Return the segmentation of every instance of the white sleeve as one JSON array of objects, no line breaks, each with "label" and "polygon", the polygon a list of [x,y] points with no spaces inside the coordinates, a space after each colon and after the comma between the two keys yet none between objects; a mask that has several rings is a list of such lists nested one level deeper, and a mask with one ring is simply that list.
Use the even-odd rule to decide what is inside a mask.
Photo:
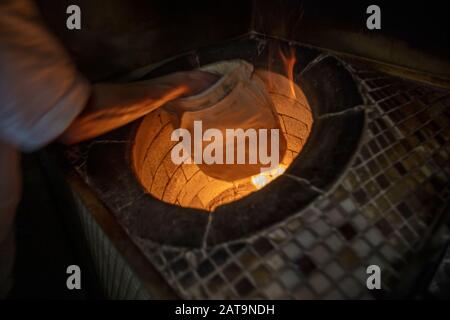
[{"label": "white sleeve", "polygon": [[40,20],[36,9],[29,0],[7,0],[0,2],[0,138],[8,141],[24,151],[30,151],[38,148],[57,138],[70,124],[81,111],[87,102],[90,92],[89,84],[77,71],[67,54],[54,37],[47,30]]}]

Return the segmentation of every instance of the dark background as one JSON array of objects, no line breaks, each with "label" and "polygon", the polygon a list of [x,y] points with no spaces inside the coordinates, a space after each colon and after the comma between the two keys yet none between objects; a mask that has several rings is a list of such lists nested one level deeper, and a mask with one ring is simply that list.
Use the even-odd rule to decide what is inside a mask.
[{"label": "dark background", "polygon": [[[174,55],[183,52],[238,36],[253,30],[259,32],[300,41],[324,48],[365,57],[396,65],[401,64],[408,68],[431,73],[439,73],[442,77],[450,78],[450,67],[447,63],[450,55],[448,16],[447,1],[348,1],[296,0],[185,1],[149,0],[37,0],[45,21],[68,48],[81,70],[92,80],[101,80]],[[78,4],[82,12],[82,30],[68,30],[65,26],[67,15],[65,11],[69,4]],[[381,7],[382,30],[367,30],[366,25],[366,8],[372,4],[377,4]],[[358,40],[348,37],[358,35]]]},{"label": "dark background", "polygon": [[382,29],[375,31],[381,35],[387,37],[397,39],[401,41],[406,41],[411,47],[440,54],[448,59],[450,54],[449,47],[449,19],[450,9],[447,1],[404,1],[400,0],[392,1],[323,1],[304,1],[305,5],[305,18],[309,23],[313,21],[319,21],[331,27],[336,26],[341,26],[347,29],[362,32],[368,34],[375,32],[366,29],[366,9],[369,5],[374,4],[379,5],[381,9],[382,23]]}]

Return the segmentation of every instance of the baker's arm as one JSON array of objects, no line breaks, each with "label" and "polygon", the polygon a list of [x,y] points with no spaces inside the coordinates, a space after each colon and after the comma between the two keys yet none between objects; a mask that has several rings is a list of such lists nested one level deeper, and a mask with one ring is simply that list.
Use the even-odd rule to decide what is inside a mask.
[{"label": "baker's arm", "polygon": [[96,84],[91,87],[91,95],[83,111],[62,134],[58,139],[65,144],[71,144],[90,139],[126,124],[154,110],[167,102],[183,96],[192,95],[200,92],[204,90],[217,80],[217,76],[213,74],[200,71],[191,71],[187,72],[179,72],[150,80],[125,84]]},{"label": "baker's arm", "polygon": [[24,0],[0,0],[0,138],[23,151],[33,151],[57,139],[67,143],[74,143],[97,136],[128,123],[159,107],[168,101],[184,95],[193,94],[206,88],[215,80],[216,76],[199,71],[180,72],[147,81],[124,84],[90,84],[76,69],[71,59],[55,37],[50,33],[42,22],[37,9],[32,1]]}]

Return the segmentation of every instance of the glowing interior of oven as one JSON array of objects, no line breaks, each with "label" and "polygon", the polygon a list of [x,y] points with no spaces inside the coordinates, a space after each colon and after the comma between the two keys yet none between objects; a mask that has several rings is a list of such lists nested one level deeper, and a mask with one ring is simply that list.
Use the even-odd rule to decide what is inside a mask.
[{"label": "glowing interior of oven", "polygon": [[146,191],[156,198],[168,203],[184,207],[189,207],[212,211],[219,206],[239,199],[262,188],[282,174],[300,152],[308,139],[313,123],[313,116],[307,100],[301,88],[287,77],[269,71],[257,70],[257,74],[265,83],[276,110],[281,130],[287,142],[287,150],[278,167],[273,170],[231,182],[216,179],[207,175],[195,164],[187,164],[175,165],[171,158],[171,149],[177,144],[171,140],[171,134],[174,129],[170,116],[164,109],[158,109],[145,117],[138,128],[132,153],[135,174]]}]

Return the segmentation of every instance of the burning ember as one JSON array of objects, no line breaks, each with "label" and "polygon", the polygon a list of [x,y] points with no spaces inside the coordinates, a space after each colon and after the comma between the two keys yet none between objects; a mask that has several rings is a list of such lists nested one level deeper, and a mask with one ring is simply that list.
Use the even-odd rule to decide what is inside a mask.
[{"label": "burning ember", "polygon": [[282,174],[283,174],[287,167],[284,165],[280,164],[274,169],[263,172],[257,175],[251,177],[252,184],[258,189],[262,188],[270,182]]}]

